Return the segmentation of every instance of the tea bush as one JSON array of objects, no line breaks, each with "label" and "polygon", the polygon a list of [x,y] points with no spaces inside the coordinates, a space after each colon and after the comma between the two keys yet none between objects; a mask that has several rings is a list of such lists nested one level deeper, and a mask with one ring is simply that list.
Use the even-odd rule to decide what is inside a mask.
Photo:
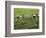
[{"label": "tea bush", "polygon": [[15,21],[14,22],[14,29],[38,29],[39,27],[39,16],[35,15],[37,16],[28,16],[30,17],[26,16],[22,15],[24,16],[21,17],[17,16],[19,17],[14,17]]}]

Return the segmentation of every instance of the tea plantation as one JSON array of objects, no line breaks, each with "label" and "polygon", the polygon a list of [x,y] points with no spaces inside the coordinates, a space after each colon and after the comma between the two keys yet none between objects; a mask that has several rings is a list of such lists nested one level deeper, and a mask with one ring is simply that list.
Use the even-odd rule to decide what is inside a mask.
[{"label": "tea plantation", "polygon": [[33,9],[21,8],[14,8],[14,29],[38,29],[39,27],[39,15],[38,17],[39,10],[37,9]]}]

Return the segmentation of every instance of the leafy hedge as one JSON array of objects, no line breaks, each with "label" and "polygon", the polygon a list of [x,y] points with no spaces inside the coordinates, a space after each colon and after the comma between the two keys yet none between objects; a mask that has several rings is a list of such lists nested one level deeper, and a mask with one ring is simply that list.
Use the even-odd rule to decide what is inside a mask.
[{"label": "leafy hedge", "polygon": [[37,16],[28,16],[30,17],[22,15],[22,17],[17,16],[19,17],[14,17],[14,29],[38,29],[39,27],[39,16],[35,15]]}]

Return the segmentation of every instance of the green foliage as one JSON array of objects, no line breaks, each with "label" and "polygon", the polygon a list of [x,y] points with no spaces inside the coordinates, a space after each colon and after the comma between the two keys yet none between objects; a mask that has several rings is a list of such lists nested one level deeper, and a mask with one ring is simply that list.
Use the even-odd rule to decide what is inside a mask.
[{"label": "green foliage", "polygon": [[14,29],[35,29],[39,27],[39,19],[38,18],[40,17],[34,17],[36,18],[31,17],[33,18],[27,17],[20,17],[18,18],[16,17],[14,22],[15,26],[14,24]]},{"label": "green foliage", "polygon": [[[38,9],[20,9],[20,8],[16,8],[16,10],[14,9],[14,29],[38,29],[39,28],[39,16],[36,15],[38,14],[39,11]],[[33,14],[35,14],[36,16],[33,17]],[[18,14],[19,16],[17,16]],[[21,15],[22,17],[20,17]],[[15,15],[15,14],[17,14]],[[16,11],[16,12],[15,12]],[[18,17],[18,18],[17,18]]]},{"label": "green foliage", "polygon": [[22,15],[29,16],[33,14],[36,14],[40,11],[38,9],[34,9],[22,8],[14,8],[14,16],[18,16],[17,15],[21,16]]}]

